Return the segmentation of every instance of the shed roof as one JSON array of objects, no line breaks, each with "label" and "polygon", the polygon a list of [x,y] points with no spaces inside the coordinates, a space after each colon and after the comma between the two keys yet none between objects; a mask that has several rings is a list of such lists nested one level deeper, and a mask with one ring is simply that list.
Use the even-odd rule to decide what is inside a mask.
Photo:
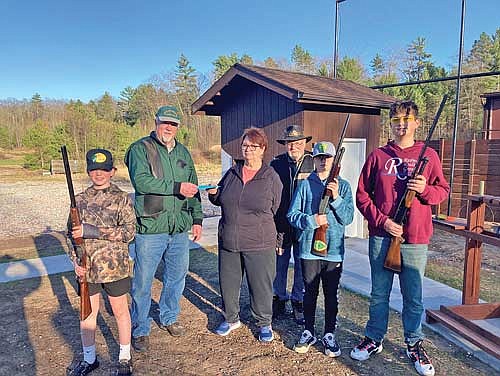
[{"label": "shed roof", "polygon": [[367,87],[350,81],[276,69],[240,64],[235,64],[200,97],[192,104],[192,113],[203,112],[210,115],[220,115],[222,109],[217,104],[217,97],[223,95],[224,88],[230,85],[235,78],[241,77],[282,95],[293,101],[301,103],[308,103],[343,106],[378,108],[388,108],[395,101],[394,97],[389,96]]},{"label": "shed roof", "polygon": [[493,98],[500,97],[500,92],[490,92],[488,93],[484,93],[479,96],[485,98],[489,98],[491,97]]}]

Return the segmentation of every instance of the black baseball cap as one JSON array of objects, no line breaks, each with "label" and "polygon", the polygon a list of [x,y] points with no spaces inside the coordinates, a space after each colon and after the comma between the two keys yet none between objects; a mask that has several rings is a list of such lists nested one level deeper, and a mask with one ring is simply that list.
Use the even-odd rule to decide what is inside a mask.
[{"label": "black baseball cap", "polygon": [[86,156],[87,168],[87,172],[95,170],[100,170],[111,171],[113,168],[113,159],[112,154],[108,150],[102,149],[92,149],[87,152]]}]

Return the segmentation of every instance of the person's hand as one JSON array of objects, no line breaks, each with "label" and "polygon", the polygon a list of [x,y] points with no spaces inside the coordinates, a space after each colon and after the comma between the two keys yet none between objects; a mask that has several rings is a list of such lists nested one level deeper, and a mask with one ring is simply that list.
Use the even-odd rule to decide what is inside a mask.
[{"label": "person's hand", "polygon": [[81,278],[85,276],[86,270],[86,268],[84,268],[79,265],[78,264],[76,260],[74,260],[73,263],[75,272],[77,276]]},{"label": "person's hand", "polygon": [[326,214],[315,214],[315,219],[318,226],[322,226],[327,224],[328,223]]},{"label": "person's hand", "polygon": [[191,231],[193,236],[192,240],[195,242],[201,239],[202,233],[202,226],[197,224],[192,226]]},{"label": "person's hand", "polygon": [[332,198],[335,200],[339,195],[338,190],[339,185],[337,179],[334,179],[333,181],[327,184],[326,188],[330,190],[332,194]]},{"label": "person's hand", "polygon": [[198,192],[198,188],[197,185],[187,182],[182,182],[180,186],[180,193],[185,197],[189,198],[194,197],[194,195]]},{"label": "person's hand", "polygon": [[83,236],[83,227],[82,225],[72,226],[72,235],[73,239],[82,238]]},{"label": "person's hand", "polygon": [[407,186],[409,190],[410,189],[413,190],[418,193],[422,193],[425,189],[426,185],[426,178],[422,175],[418,175],[413,179],[409,179]]},{"label": "person's hand", "polygon": [[397,237],[401,238],[403,234],[403,227],[400,225],[394,222],[392,219],[388,218],[385,222],[383,227],[386,232],[395,237]]},{"label": "person's hand", "polygon": [[282,251],[284,251],[283,248],[279,247],[276,247],[276,254],[279,256],[283,255],[284,252]]},{"label": "person's hand", "polygon": [[207,192],[208,194],[212,194],[213,195],[217,193],[218,191],[218,186],[217,188],[216,184],[212,184],[216,187],[214,188],[208,189]]}]

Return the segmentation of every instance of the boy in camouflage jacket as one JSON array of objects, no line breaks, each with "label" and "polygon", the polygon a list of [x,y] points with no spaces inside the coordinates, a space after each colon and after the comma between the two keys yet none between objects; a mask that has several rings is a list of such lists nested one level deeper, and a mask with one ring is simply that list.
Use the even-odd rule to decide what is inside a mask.
[{"label": "boy in camouflage jacket", "polygon": [[96,357],[95,342],[96,323],[100,302],[100,293],[103,289],[107,294],[115,317],[117,321],[120,347],[117,375],[131,375],[131,358],[130,354],[131,322],[128,306],[127,295],[131,288],[128,244],[134,237],[135,233],[136,219],[132,202],[128,194],[110,182],[115,173],[112,156],[109,151],[102,149],[92,149],[87,154],[87,172],[92,182],[91,186],[76,196],[76,203],[81,219],[81,226],[71,227],[70,221],[68,226],[70,238],[83,238],[87,258],[86,269],[80,267],[76,260],[76,256],[72,250],[70,256],[74,265],[76,274],[80,277],[85,275],[88,281],[92,312],[88,318],[80,322],[81,335],[84,358],[75,368],[68,370],[68,375],[75,376],[86,375],[98,367],[99,363]]}]

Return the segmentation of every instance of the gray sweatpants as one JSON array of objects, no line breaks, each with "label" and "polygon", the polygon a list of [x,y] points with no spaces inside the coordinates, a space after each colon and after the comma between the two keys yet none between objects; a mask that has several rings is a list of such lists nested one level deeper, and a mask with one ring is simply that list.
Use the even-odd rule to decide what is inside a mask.
[{"label": "gray sweatpants", "polygon": [[239,304],[240,292],[243,274],[246,274],[249,290],[251,312],[256,321],[256,325],[259,327],[271,325],[272,316],[273,282],[275,275],[276,265],[276,258],[275,249],[263,251],[233,252],[219,248],[219,281],[223,304],[224,315],[227,322],[233,323],[239,320],[239,313],[240,309]]}]

